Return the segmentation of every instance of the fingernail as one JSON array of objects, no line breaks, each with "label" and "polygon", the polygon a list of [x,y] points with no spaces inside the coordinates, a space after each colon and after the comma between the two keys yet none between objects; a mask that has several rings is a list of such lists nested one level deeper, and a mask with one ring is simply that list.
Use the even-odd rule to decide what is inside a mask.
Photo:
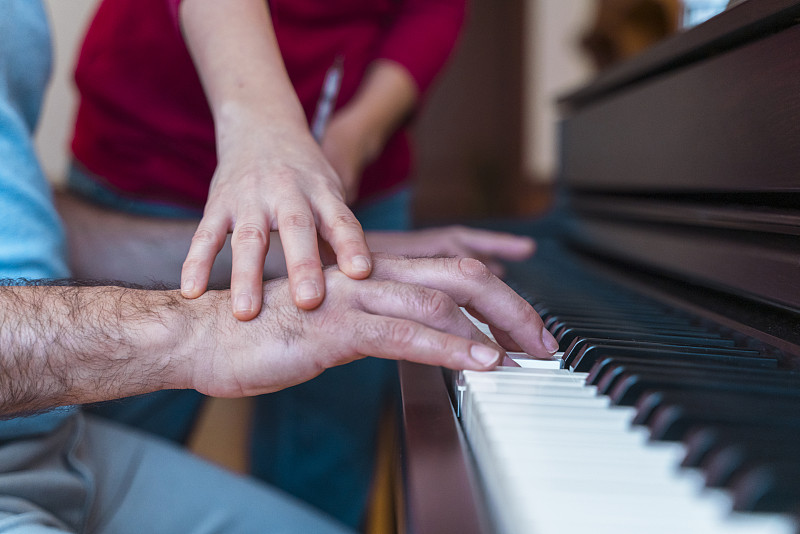
[{"label": "fingernail", "polygon": [[313,281],[307,280],[300,283],[297,288],[296,292],[297,300],[302,301],[317,299],[320,295],[320,293],[317,284]]},{"label": "fingernail", "polygon": [[195,286],[195,281],[191,279],[187,279],[182,285],[181,289],[183,293],[190,293],[194,290]]},{"label": "fingernail", "polygon": [[241,294],[236,297],[234,304],[234,311],[239,313],[244,312],[249,312],[253,310],[252,300],[251,296],[247,294]]},{"label": "fingernail", "polygon": [[489,366],[497,362],[499,358],[499,352],[483,345],[473,345],[470,350],[470,356],[479,363],[484,366]]},{"label": "fingernail", "polygon": [[546,329],[542,329],[542,339],[545,347],[551,354],[556,352],[559,350],[559,346],[558,342],[551,333]]},{"label": "fingernail", "polygon": [[352,262],[352,266],[355,271],[364,272],[368,272],[370,269],[370,261],[366,256],[360,255],[353,258]]}]

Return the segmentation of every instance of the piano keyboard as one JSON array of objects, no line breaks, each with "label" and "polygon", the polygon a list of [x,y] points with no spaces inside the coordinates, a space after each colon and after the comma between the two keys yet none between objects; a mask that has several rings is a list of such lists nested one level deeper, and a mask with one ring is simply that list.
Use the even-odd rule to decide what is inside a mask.
[{"label": "piano keyboard", "polygon": [[[777,360],[766,348],[671,309],[655,309],[662,305],[612,286],[575,287],[555,295],[562,286],[546,276],[562,270],[535,273],[538,311],[565,351],[554,361],[537,361],[520,354],[510,354],[521,367],[502,367],[487,374],[467,371],[453,375],[456,407],[480,475],[497,530],[504,533],[568,534],[573,532],[796,533],[800,508],[800,377],[794,372],[777,369]],[[475,324],[490,337],[490,331],[476,320]]]}]

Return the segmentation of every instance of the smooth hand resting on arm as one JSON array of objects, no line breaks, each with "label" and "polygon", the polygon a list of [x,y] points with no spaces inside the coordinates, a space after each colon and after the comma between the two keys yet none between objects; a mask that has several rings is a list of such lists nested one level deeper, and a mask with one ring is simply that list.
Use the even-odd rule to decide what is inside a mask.
[{"label": "smooth hand resting on arm", "polygon": [[317,233],[334,248],[341,272],[357,279],[368,277],[372,267],[371,256],[360,225],[344,202],[344,191],[341,181],[312,137],[302,109],[286,73],[272,28],[268,10],[263,0],[237,0],[231,3],[212,0],[184,0],[180,7],[180,18],[187,45],[193,57],[205,89],[215,121],[219,162],[212,181],[204,214],[193,240],[182,271],[181,284],[183,296],[195,298],[204,292],[214,258],[225,242],[227,233],[232,231],[233,269],[231,277],[231,298],[235,317],[245,320],[255,317],[261,309],[261,281],[270,230],[278,230],[282,238],[293,300],[300,308],[313,309],[323,301],[325,286],[317,244]]},{"label": "smooth hand resting on arm", "polygon": [[323,272],[330,291],[324,303],[313,311],[298,310],[284,278],[263,284],[265,310],[255,321],[238,322],[227,310],[228,291],[211,291],[194,300],[182,299],[177,291],[141,290],[106,286],[100,287],[27,286],[0,287],[0,370],[0,414],[7,416],[63,405],[94,402],[163,389],[192,388],[209,395],[231,397],[272,392],[309,380],[326,369],[368,356],[403,359],[461,369],[487,370],[497,365],[503,352],[472,325],[458,307],[467,307],[492,325],[495,336],[509,349],[526,351],[534,356],[547,357],[557,348],[534,310],[476,259],[404,259],[377,256],[371,278],[355,282],[333,266]]}]

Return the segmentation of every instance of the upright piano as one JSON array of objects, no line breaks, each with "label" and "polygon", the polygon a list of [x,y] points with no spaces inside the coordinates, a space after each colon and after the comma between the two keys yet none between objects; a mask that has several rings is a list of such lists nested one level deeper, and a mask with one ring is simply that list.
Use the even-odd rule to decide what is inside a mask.
[{"label": "upright piano", "polygon": [[617,66],[561,100],[559,204],[544,219],[499,225],[536,236],[539,246],[534,258],[508,267],[507,282],[533,304],[561,345],[558,361],[539,362],[518,358],[517,364],[486,373],[455,372],[404,362],[400,368],[403,395],[401,530],[414,534],[464,533],[798,532],[800,509],[800,1],[747,0],[708,21],[656,45],[634,60]]}]

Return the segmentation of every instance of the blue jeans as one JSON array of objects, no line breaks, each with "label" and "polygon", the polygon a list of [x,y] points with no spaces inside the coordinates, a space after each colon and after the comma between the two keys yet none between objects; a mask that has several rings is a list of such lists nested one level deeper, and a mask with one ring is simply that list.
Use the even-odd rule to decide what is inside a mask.
[{"label": "blue jeans", "polygon": [[[330,369],[311,381],[274,393],[256,398],[251,444],[251,474],[311,504],[353,528],[358,528],[363,518],[374,469],[379,419],[388,407],[400,405],[396,361],[368,358],[347,365]],[[131,425],[178,442],[185,443],[204,398],[193,390],[159,392],[97,405],[88,409],[93,413]],[[403,189],[353,209],[365,230],[405,230],[410,228],[410,190]],[[186,216],[185,210],[177,209],[172,213],[162,204],[148,204],[126,199],[104,187],[73,166],[67,185],[74,192],[109,207],[154,216]]]},{"label": "blue jeans", "polygon": [[[377,432],[380,418],[387,408],[399,407],[400,395],[396,361],[368,358],[330,369],[311,381],[256,399],[251,445],[251,474],[314,505],[353,528],[358,528],[363,518],[373,474],[377,447]],[[366,205],[355,207],[354,212],[365,230],[406,230],[410,228],[410,191],[405,189]]]}]

